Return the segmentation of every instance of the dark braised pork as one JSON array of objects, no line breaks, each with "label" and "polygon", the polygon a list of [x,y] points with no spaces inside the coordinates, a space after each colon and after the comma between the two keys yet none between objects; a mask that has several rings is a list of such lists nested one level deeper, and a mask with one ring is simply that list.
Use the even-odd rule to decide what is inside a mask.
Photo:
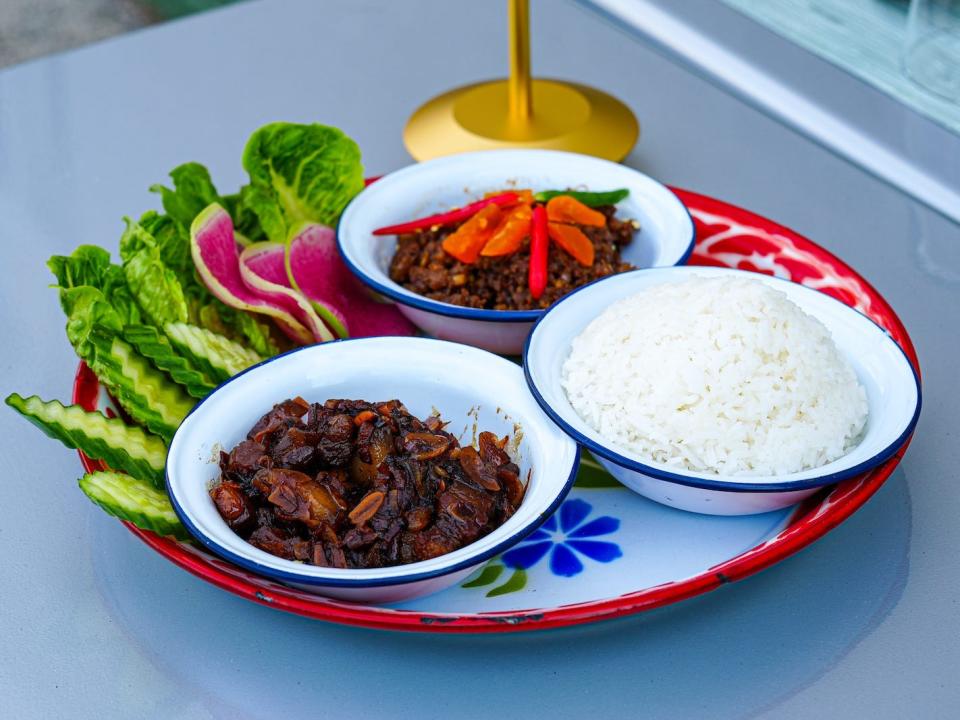
[{"label": "dark braised pork", "polygon": [[397,400],[381,403],[341,400],[310,404],[299,397],[277,404],[258,421],[241,443],[220,457],[221,481],[209,492],[221,516],[236,533],[256,547],[280,557],[329,567],[370,568],[404,564],[436,557],[470,544],[500,526],[514,513],[525,495],[518,468],[503,449],[507,440],[486,432],[479,433],[478,447],[461,446],[438,416],[419,421]]}]

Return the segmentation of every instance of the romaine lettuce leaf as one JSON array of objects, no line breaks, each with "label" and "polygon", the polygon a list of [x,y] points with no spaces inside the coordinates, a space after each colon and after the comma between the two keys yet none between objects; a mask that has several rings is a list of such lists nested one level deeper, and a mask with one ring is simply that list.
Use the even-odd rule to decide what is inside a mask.
[{"label": "romaine lettuce leaf", "polygon": [[123,328],[123,321],[112,305],[100,290],[88,285],[61,289],[60,294],[61,306],[67,317],[66,332],[69,341],[74,348],[78,356],[87,361],[88,365],[94,366],[94,348],[90,341],[90,334],[95,327],[103,327],[118,332]]},{"label": "romaine lettuce leaf", "polygon": [[66,289],[88,286],[100,290],[106,302],[110,303],[123,321],[130,323],[139,323],[141,319],[140,311],[127,285],[122,268],[111,263],[109,253],[99,246],[81,245],[69,256],[52,256],[47,263],[57,280],[57,286]]},{"label": "romaine lettuce leaf", "polygon": [[47,265],[55,276],[59,287],[66,288],[88,285],[99,288],[105,271],[111,264],[110,253],[101,247],[90,245],[82,245],[77,247],[70,256],[53,256],[47,261]]},{"label": "romaine lettuce leaf", "polygon": [[330,226],[334,225],[345,206],[363,187],[363,172],[358,145],[339,129],[318,124],[302,125],[287,123],[273,123],[259,128],[250,138],[243,153],[243,165],[250,177],[250,185],[241,190],[238,206],[256,214],[265,236],[272,241],[286,241],[289,231],[303,221],[311,221]]},{"label": "romaine lettuce leaf", "polygon": [[170,173],[174,186],[172,190],[160,184],[151,185],[150,191],[160,193],[163,206],[168,216],[188,229],[195,215],[212,203],[220,201],[220,197],[205,166],[195,162],[189,162],[174,168]]},{"label": "romaine lettuce leaf", "polygon": [[153,211],[148,211],[142,215],[138,222],[143,229],[153,237],[159,251],[161,260],[170,269],[176,273],[182,285],[187,284],[192,280],[193,272],[193,263],[190,253],[189,234],[181,224],[168,215],[164,215]]},{"label": "romaine lettuce leaf", "polygon": [[245,185],[239,192],[233,218],[240,221],[240,228],[245,231],[244,235],[251,241],[269,240],[276,242],[285,242],[287,237],[287,221],[272,189],[253,185]]},{"label": "romaine lettuce leaf", "polygon": [[123,270],[127,285],[149,323],[159,326],[169,322],[186,322],[188,315],[184,293],[175,273],[164,264],[155,238],[140,224],[125,217],[127,227],[120,241],[120,254],[123,261]]}]

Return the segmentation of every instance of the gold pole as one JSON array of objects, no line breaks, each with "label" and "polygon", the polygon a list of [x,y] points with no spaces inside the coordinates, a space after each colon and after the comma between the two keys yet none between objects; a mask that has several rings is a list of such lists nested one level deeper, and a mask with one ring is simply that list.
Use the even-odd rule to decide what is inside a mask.
[{"label": "gold pole", "polygon": [[510,73],[508,83],[508,109],[510,122],[516,129],[528,124],[532,113],[531,102],[530,39],[529,0],[508,0],[509,30],[509,57]]},{"label": "gold pole", "polygon": [[597,89],[579,84],[543,78],[531,79],[529,0],[508,0],[509,57],[510,73],[507,79],[488,81],[453,89],[425,103],[410,118],[404,130],[404,143],[414,159],[423,160],[458,152],[506,148],[541,148],[586,153],[613,160],[622,160],[630,151],[638,138],[639,126],[634,115],[621,101]]}]

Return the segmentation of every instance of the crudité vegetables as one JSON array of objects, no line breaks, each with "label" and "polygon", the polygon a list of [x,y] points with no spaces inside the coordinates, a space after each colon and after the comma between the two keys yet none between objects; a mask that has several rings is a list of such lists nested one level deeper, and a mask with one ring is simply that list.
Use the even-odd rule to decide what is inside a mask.
[{"label": "crudit\u00e9 vegetables", "polygon": [[50,436],[61,441],[70,448],[79,449],[89,456],[101,459],[117,470],[121,470],[141,480],[150,482],[158,487],[163,487],[167,446],[159,437],[150,434],[139,427],[129,425],[121,418],[109,418],[98,412],[89,412],[76,405],[65,406],[58,401],[44,401],[35,395],[25,399],[14,392],[6,398],[6,403]]},{"label": "crudit\u00e9 vegetables", "polygon": [[[414,335],[415,329],[409,320],[391,306],[387,306],[373,298],[346,266],[338,251],[335,233],[331,228],[315,223],[303,223],[287,243],[285,262],[287,274],[292,286],[296,288],[314,303],[326,322],[320,308],[328,309],[351,337],[365,337],[389,335]],[[336,330],[337,324],[329,322],[331,329]]]},{"label": "crudit\u00e9 vegetables", "polygon": [[[136,220],[128,219],[119,241],[119,263],[114,263],[107,249],[81,244],[70,255],[51,257],[47,264],[55,276],[69,341],[132,423],[73,405],[10,394],[7,404],[52,437],[106,464],[110,470],[86,474],[78,483],[85,494],[107,512],[147,530],[187,539],[162,485],[167,443],[192,407],[224,380],[296,343],[311,343],[345,336],[352,322],[363,325],[368,308],[363,306],[358,319],[347,295],[309,297],[291,285],[290,241],[308,227],[329,230],[352,197],[364,187],[358,146],[337,128],[274,122],[253,132],[241,159],[250,181],[233,195],[220,195],[204,165],[186,162],[170,172],[173,188],[155,184],[150,190],[159,193],[164,212],[149,211]],[[327,262],[319,271],[326,277],[315,277],[301,267],[298,276],[310,279],[310,287],[343,286],[345,268]],[[388,334],[412,334],[412,329],[392,306],[379,306],[379,315],[395,321]],[[332,307],[333,300],[344,300],[343,307]]]},{"label": "crudit\u00e9 vegetables", "polygon": [[545,207],[547,237],[582,265],[590,267],[594,263],[595,249],[592,242],[577,226],[604,227],[607,222],[606,215],[592,208],[615,204],[629,196],[627,188],[601,192],[549,190],[534,193],[528,189],[489,194],[484,199],[448,212],[374,230],[373,235],[399,235],[463,222],[443,240],[442,247],[446,253],[467,265],[477,262],[479,257],[500,257],[519,252],[527,236],[531,238],[529,289],[534,300],[541,297],[546,286],[546,246],[537,246],[537,253],[533,251],[533,226],[536,209]]},{"label": "crudit\u00e9 vegetables", "polygon": [[133,524],[139,528],[181,539],[189,539],[188,533],[179,521],[166,493],[141,480],[130,475],[107,471],[99,471],[84,475],[79,481],[80,488],[90,499],[108,513]]}]

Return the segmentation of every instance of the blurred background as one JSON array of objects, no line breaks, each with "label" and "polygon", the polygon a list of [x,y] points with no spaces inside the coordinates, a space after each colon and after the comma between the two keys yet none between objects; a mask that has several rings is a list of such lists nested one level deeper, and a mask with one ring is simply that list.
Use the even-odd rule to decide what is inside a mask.
[{"label": "blurred background", "polygon": [[[960,0],[873,0],[683,0],[693,5],[719,3],[735,9],[768,29],[900,101],[948,130],[960,133]],[[0,0],[0,68],[114,36],[128,31],[245,0]],[[909,62],[911,46],[922,47],[925,38],[938,35],[948,40],[951,45],[932,49],[939,54],[920,53],[912,69]],[[616,0],[615,5],[668,5],[660,0]],[[481,0],[499,8],[504,0]],[[561,0],[534,0],[538,2],[557,2]],[[587,5],[591,0],[573,0]]]},{"label": "blurred background", "polygon": [[106,38],[149,25],[239,1],[235,0],[0,0],[0,67],[4,67]]}]

